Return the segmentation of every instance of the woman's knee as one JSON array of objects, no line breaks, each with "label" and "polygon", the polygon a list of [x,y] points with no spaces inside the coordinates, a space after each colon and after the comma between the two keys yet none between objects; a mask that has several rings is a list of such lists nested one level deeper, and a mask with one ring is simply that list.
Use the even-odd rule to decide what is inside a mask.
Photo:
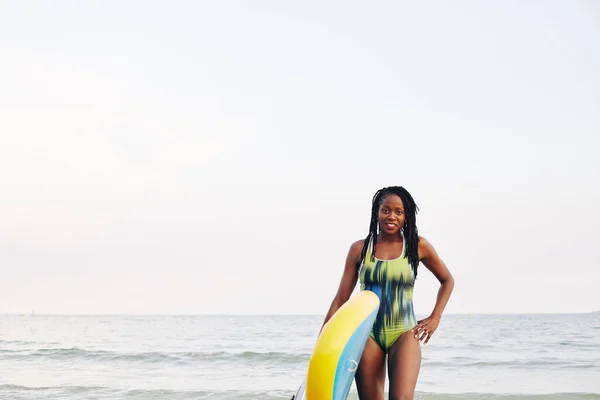
[{"label": "woman's knee", "polygon": [[413,400],[414,396],[411,394],[401,394],[399,395],[392,395],[390,396],[390,400]]}]

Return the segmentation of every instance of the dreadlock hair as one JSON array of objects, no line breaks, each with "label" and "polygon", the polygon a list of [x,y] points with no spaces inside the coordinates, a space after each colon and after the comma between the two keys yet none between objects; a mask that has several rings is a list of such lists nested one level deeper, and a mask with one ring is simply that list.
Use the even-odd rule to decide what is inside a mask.
[{"label": "dreadlock hair", "polygon": [[417,275],[417,268],[419,263],[418,252],[418,230],[416,224],[416,216],[418,208],[410,193],[404,188],[400,186],[391,186],[382,188],[376,192],[372,200],[372,205],[369,232],[365,240],[358,265],[359,266],[363,263],[370,241],[373,243],[371,256],[371,260],[375,261],[375,246],[377,242],[378,226],[378,217],[379,207],[386,197],[393,194],[399,196],[403,203],[405,212],[405,222],[402,229],[406,243],[406,256],[413,270],[415,278]]}]

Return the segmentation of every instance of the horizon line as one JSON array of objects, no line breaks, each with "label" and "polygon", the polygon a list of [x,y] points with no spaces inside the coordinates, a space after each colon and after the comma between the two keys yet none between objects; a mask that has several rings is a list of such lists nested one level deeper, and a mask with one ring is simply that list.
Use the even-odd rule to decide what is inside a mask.
[{"label": "horizon line", "polygon": [[[315,316],[313,317],[325,316],[325,313],[247,313],[225,312],[181,312],[159,313],[146,312],[128,313],[109,313],[97,312],[93,313],[79,312],[72,312],[68,313],[62,312],[40,312],[24,313],[8,312],[6,313],[0,313],[0,316],[241,316],[245,317],[250,316]],[[444,313],[444,316],[466,316],[489,315],[495,315],[499,316],[504,315],[583,315],[600,313],[600,309],[595,311],[563,312],[456,312]],[[422,313],[415,313],[420,316],[425,316],[428,314]]]}]

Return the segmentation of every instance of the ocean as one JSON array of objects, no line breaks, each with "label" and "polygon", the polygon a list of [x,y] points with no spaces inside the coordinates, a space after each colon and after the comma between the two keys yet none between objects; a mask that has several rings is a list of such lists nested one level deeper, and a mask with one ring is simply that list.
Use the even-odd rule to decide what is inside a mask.
[{"label": "ocean", "polygon": [[[289,400],[303,379],[323,316],[102,316],[0,315],[0,400],[100,399],[227,400]],[[435,335],[428,345],[422,345],[423,359],[415,399],[567,400],[600,399],[600,313],[555,315],[445,315]],[[353,385],[349,399],[358,399]]]}]

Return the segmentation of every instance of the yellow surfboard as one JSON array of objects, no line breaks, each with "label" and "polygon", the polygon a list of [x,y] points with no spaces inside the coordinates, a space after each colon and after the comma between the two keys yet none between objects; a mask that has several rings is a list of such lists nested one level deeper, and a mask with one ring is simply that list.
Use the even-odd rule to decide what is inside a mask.
[{"label": "yellow surfboard", "polygon": [[346,302],[329,320],[323,328],[314,348],[309,364],[307,376],[292,399],[298,400],[346,400],[367,340],[379,308],[379,299],[375,293],[368,291],[361,291]]}]

